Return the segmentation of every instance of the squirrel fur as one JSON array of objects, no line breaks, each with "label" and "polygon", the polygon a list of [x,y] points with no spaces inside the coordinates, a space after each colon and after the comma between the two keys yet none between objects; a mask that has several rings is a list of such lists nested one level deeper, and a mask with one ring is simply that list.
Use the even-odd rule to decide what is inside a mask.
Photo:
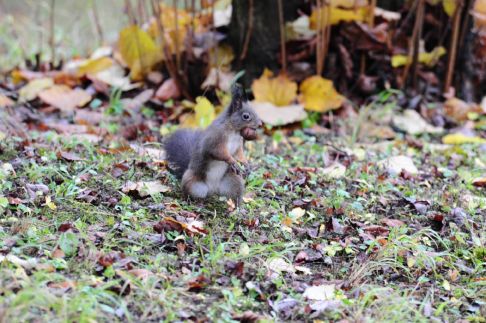
[{"label": "squirrel fur", "polygon": [[198,130],[182,129],[175,132],[163,142],[170,168],[181,181],[183,192],[188,196],[198,199],[203,199],[211,195],[222,195],[232,199],[238,204],[244,192],[244,181],[240,173],[240,169],[237,161],[246,162],[243,152],[243,146],[244,140],[256,140],[256,129],[262,126],[262,122],[249,104],[244,91],[240,85],[235,84],[232,88],[232,101],[225,111],[204,130]]}]

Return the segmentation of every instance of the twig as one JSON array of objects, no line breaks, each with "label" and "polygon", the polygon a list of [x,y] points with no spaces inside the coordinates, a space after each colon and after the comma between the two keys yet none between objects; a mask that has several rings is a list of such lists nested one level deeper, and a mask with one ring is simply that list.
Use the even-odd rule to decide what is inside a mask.
[{"label": "twig", "polygon": [[100,43],[103,44],[104,42],[104,35],[102,27],[100,21],[96,4],[96,0],[92,0],[91,3],[91,10],[94,23],[95,26],[97,31]]},{"label": "twig", "polygon": [[171,77],[174,81],[184,97],[188,99],[192,99],[175,65],[171,54],[169,48],[164,44],[166,43],[164,38],[165,32],[164,27],[161,21],[161,8],[157,0],[152,0],[152,9],[156,18],[158,30],[160,36],[161,46],[164,56],[164,61],[166,65],[168,71]]},{"label": "twig", "polygon": [[331,29],[329,24],[331,12],[329,5],[326,1],[321,0],[317,0],[318,14],[318,30],[317,34],[316,55],[316,72],[319,76],[323,73],[325,65],[325,60],[327,55]]},{"label": "twig", "polygon": [[137,20],[132,7],[131,2],[130,0],[125,0],[125,8],[131,24],[136,25],[137,25]]},{"label": "twig", "polygon": [[55,65],[56,58],[55,37],[55,0],[51,0],[50,5],[50,37],[49,42],[51,49],[51,60],[53,65]]},{"label": "twig", "polygon": [[173,3],[175,15],[175,37],[174,42],[175,40],[176,61],[176,67],[179,74],[180,68],[180,56],[179,43],[179,39],[178,12],[178,0],[173,0]]},{"label": "twig", "polygon": [[282,0],[278,0],[278,9],[279,21],[280,39],[281,55],[283,72],[286,73],[287,71],[287,65],[286,50],[285,29],[285,25],[283,9]]},{"label": "twig", "polygon": [[[414,27],[410,43],[410,47],[406,65],[405,66],[402,78],[402,88],[406,88],[408,77],[411,67],[410,60],[413,61],[412,65],[415,70],[417,64],[419,47],[420,41],[420,36],[421,26],[423,23],[423,13],[425,6],[424,0],[419,0],[416,3],[417,7],[416,11],[417,10]],[[414,11],[415,5],[410,9]]]},{"label": "twig", "polygon": [[243,48],[240,57],[240,61],[243,61],[246,57],[248,51],[249,45],[253,30],[254,17],[253,12],[254,14],[254,0],[249,0],[248,17],[248,26],[245,37]]},{"label": "twig", "polygon": [[[371,30],[374,26],[374,15],[377,2],[377,0],[371,0],[370,9],[369,13],[367,17],[366,21]],[[361,75],[365,74],[366,68],[366,53],[363,52],[361,55],[361,59],[360,72]]]},{"label": "twig", "polygon": [[452,75],[454,71],[456,60],[458,45],[461,17],[462,10],[463,6],[463,1],[458,1],[456,9],[454,13],[453,20],[452,36],[449,48],[449,55],[447,65],[447,70],[446,79],[444,85],[444,92],[448,92],[451,86],[452,80]]}]

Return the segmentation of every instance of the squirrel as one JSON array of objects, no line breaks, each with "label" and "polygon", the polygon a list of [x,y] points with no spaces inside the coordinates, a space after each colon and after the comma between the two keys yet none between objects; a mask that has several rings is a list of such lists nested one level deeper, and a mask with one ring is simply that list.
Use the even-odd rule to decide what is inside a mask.
[{"label": "squirrel", "polygon": [[162,142],[167,156],[169,168],[181,182],[183,193],[187,196],[197,199],[204,199],[212,195],[221,195],[231,199],[238,205],[244,193],[245,186],[237,159],[241,162],[246,164],[243,149],[244,140],[255,140],[257,136],[257,129],[262,126],[262,121],[250,106],[244,90],[239,84],[233,84],[232,89],[232,100],[228,107],[204,130],[179,129]]}]

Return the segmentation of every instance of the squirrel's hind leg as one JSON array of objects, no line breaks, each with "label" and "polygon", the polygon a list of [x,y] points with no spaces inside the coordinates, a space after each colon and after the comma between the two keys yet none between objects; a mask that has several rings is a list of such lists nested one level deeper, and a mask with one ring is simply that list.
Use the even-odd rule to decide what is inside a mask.
[{"label": "squirrel's hind leg", "polygon": [[182,187],[185,194],[193,198],[200,199],[204,199],[208,196],[209,190],[208,185],[202,181],[192,174],[192,171],[189,170],[184,173],[182,180]]},{"label": "squirrel's hind leg", "polygon": [[231,172],[227,172],[222,179],[220,183],[219,190],[219,194],[227,197],[232,199],[238,205],[244,193],[244,183],[243,179],[239,176]]}]

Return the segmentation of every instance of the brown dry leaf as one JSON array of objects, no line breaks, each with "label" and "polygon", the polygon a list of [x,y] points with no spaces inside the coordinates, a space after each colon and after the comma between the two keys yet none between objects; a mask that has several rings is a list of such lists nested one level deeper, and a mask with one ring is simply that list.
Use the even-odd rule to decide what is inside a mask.
[{"label": "brown dry leaf", "polygon": [[63,111],[68,112],[74,111],[76,107],[82,107],[91,101],[92,97],[89,93],[81,89],[72,89],[67,86],[63,85],[55,85],[50,88],[39,93],[39,98],[44,102]]},{"label": "brown dry leaf", "polygon": [[180,217],[179,220],[177,220],[171,217],[167,217],[162,220],[165,222],[169,225],[179,227],[187,233],[192,234],[198,234],[205,235],[209,232],[208,231],[204,229],[204,222],[197,220],[193,218],[184,218]]},{"label": "brown dry leaf", "polygon": [[65,253],[59,248],[57,248],[52,252],[51,257],[54,258],[63,258],[65,257]]},{"label": "brown dry leaf", "polygon": [[453,119],[457,122],[463,122],[468,120],[468,113],[476,113],[480,114],[485,113],[481,107],[475,104],[470,104],[464,101],[454,97],[448,99],[444,104],[444,110],[447,116]]},{"label": "brown dry leaf", "polygon": [[15,104],[13,100],[12,100],[8,97],[2,94],[0,94],[0,108],[12,107]]},{"label": "brown dry leaf", "polygon": [[251,103],[252,107],[262,121],[269,125],[276,126],[286,125],[304,120],[307,118],[307,114],[304,109],[303,105],[292,105],[280,107],[277,107],[271,103],[265,102],[266,103],[261,103],[253,101]]},{"label": "brown dry leaf", "polygon": [[20,101],[30,101],[36,98],[40,92],[53,86],[54,82],[52,78],[41,78],[39,79],[35,79],[31,81],[26,85],[20,89],[19,94]]},{"label": "brown dry leaf", "polygon": [[335,89],[331,80],[328,80],[316,75],[317,76],[312,76],[303,81],[300,87],[300,90],[302,94],[302,100],[304,107],[308,110],[320,112],[326,112],[341,107],[344,101],[344,97],[339,94]]},{"label": "brown dry leaf", "polygon": [[181,95],[176,83],[172,78],[169,78],[162,84],[156,92],[155,95],[158,99],[162,101],[166,101],[170,99],[175,99],[179,97]]},{"label": "brown dry leaf", "polygon": [[132,79],[139,80],[151,70],[154,65],[162,60],[162,57],[160,49],[156,44],[149,34],[136,25],[128,26],[120,32],[118,46],[123,59],[129,67],[131,71],[130,76],[131,74]]},{"label": "brown dry leaf", "polygon": [[132,269],[127,272],[133,275],[137,278],[143,280],[155,275],[150,271],[145,269]]},{"label": "brown dry leaf", "polygon": [[381,223],[389,227],[397,227],[404,226],[405,224],[403,221],[395,219],[385,218],[381,220]]},{"label": "brown dry leaf", "polygon": [[474,186],[479,187],[484,187],[482,188],[486,187],[486,177],[481,177],[483,178],[478,178],[473,180],[472,183]]},{"label": "brown dry leaf", "polygon": [[486,0],[476,0],[474,6],[472,13],[475,19],[475,27],[479,29],[480,28],[486,28]]},{"label": "brown dry leaf", "polygon": [[297,95],[297,83],[293,82],[285,74],[280,74],[274,78],[272,71],[265,69],[261,77],[253,81],[251,88],[255,97],[255,101],[260,102],[268,102],[278,106],[287,106],[293,102]]}]

